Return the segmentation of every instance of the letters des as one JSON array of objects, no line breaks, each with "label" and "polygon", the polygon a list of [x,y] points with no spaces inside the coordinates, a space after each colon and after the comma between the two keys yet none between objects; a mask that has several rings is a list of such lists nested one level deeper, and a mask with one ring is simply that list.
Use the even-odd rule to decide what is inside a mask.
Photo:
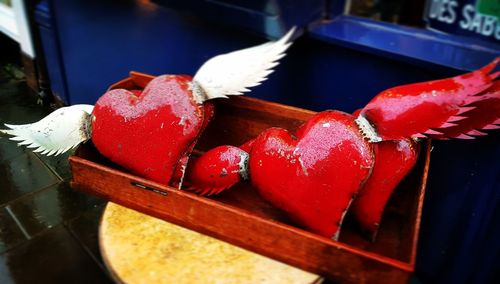
[{"label": "letters des", "polygon": [[437,19],[438,21],[446,23],[451,24],[456,21],[456,14],[455,10],[458,5],[457,1],[445,0],[432,0],[431,5],[429,11],[429,18],[433,19]]}]

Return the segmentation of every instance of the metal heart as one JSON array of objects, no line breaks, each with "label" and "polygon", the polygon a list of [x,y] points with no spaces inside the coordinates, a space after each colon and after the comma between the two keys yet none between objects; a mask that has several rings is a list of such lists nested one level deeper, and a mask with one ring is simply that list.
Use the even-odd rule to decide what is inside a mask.
[{"label": "metal heart", "polygon": [[419,150],[419,144],[414,141],[409,139],[395,141],[384,141],[374,145],[375,159],[375,163],[371,174],[354,201],[349,214],[352,214],[362,230],[373,242],[375,240],[385,207],[391,195],[398,185],[406,176],[411,170],[417,161]]},{"label": "metal heart", "polygon": [[185,190],[193,191],[201,195],[210,195],[217,194],[233,186],[242,180],[246,180],[248,177],[247,169],[248,153],[237,147],[227,145],[223,145],[210,150],[206,152],[201,156],[191,161],[186,173],[185,186]]},{"label": "metal heart", "polygon": [[[98,150],[105,156],[114,162],[139,175],[164,184],[175,183],[180,183],[187,160],[187,156],[191,153],[193,146],[212,114],[212,104],[201,105],[196,103],[190,88],[191,76],[164,75],[155,78],[140,92],[121,89],[110,90],[98,100],[93,111],[92,126],[92,140]],[[174,175],[176,180],[171,180]]]},{"label": "metal heart", "polygon": [[262,133],[253,143],[249,163],[251,181],[262,197],[275,206],[285,211],[295,222],[316,233],[337,240],[343,218],[353,198],[370,174],[374,161],[372,145],[364,139],[355,123],[352,115],[337,111],[326,111],[317,114],[297,131],[297,138],[292,137],[286,130],[278,128],[271,128]]}]

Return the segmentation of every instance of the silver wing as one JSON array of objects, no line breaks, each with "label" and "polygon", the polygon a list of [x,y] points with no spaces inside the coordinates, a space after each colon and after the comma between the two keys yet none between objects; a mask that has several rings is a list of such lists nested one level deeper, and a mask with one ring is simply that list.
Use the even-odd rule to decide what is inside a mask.
[{"label": "silver wing", "polygon": [[201,90],[204,94],[198,100],[199,103],[213,98],[226,97],[230,95],[240,95],[244,92],[248,92],[250,87],[259,85],[262,81],[266,80],[268,75],[274,71],[273,68],[279,64],[278,60],[285,56],[285,51],[291,44],[290,39],[295,32],[295,27],[277,41],[265,43],[261,45],[216,56],[210,59],[202,65],[195,75],[193,81]]},{"label": "silver wing", "polygon": [[51,113],[40,121],[30,124],[16,125],[4,124],[11,129],[0,130],[0,133],[11,135],[10,140],[19,141],[18,145],[25,145],[29,148],[37,148],[33,151],[48,155],[58,155],[67,151],[75,147],[81,143],[91,138],[91,114],[93,109],[93,105],[74,105],[72,106],[59,108]]}]

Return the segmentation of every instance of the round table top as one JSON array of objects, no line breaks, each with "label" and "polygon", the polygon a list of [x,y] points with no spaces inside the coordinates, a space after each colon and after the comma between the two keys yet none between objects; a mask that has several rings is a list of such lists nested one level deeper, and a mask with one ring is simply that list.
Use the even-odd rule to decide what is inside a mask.
[{"label": "round table top", "polygon": [[99,237],[101,252],[105,263],[116,281],[127,283],[259,283],[316,283],[320,281],[319,276],[282,263],[219,240],[109,202],[103,214],[99,231]]}]

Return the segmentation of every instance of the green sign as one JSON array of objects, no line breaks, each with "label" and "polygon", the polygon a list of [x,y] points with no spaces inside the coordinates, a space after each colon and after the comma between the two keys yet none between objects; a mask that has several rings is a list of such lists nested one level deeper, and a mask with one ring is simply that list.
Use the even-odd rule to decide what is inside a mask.
[{"label": "green sign", "polygon": [[479,13],[492,16],[499,18],[500,18],[500,0],[477,0],[476,5],[476,9]]}]

